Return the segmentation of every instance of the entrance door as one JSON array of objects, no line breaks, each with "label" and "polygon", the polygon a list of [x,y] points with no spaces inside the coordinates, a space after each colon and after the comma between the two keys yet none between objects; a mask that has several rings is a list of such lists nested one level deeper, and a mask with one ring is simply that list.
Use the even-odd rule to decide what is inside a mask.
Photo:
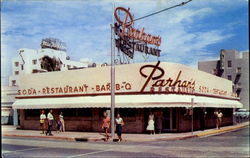
[{"label": "entrance door", "polygon": [[166,108],[164,109],[163,110],[163,131],[170,131],[170,108]]},{"label": "entrance door", "polygon": [[176,112],[176,108],[164,108],[163,111],[163,132],[175,131],[176,129],[176,119],[177,121],[176,116],[177,118]]},{"label": "entrance door", "polygon": [[203,130],[205,129],[205,112],[204,111],[206,110],[202,109],[199,109],[199,111],[200,117],[199,115],[200,121],[200,129]]}]

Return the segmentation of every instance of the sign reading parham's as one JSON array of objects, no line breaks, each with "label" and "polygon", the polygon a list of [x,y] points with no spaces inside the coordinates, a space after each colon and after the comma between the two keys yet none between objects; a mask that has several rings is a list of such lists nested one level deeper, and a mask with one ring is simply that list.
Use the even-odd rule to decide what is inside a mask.
[{"label": "sign reading parham's", "polygon": [[[153,63],[141,63],[121,65],[116,65],[116,79],[115,90],[117,95],[155,94],[197,94],[218,96],[230,98],[234,98],[236,96],[232,91],[232,82],[228,80],[179,64],[162,62],[163,63],[157,62],[158,63],[151,62]],[[17,98],[37,97],[35,98],[44,97],[53,97],[76,96],[87,96],[106,95],[110,95],[111,88],[110,81],[110,68],[108,67],[100,67],[76,70],[52,72],[35,74],[29,74],[20,76],[20,87]]]},{"label": "sign reading parham's", "polygon": [[[113,25],[115,25],[115,32],[118,37],[116,40],[116,47],[129,57],[133,59],[134,53],[134,51],[137,51],[156,56],[160,57],[160,51],[158,48],[161,44],[162,40],[160,36],[156,36],[145,32],[144,27],[140,30],[132,27],[134,22],[133,18],[129,10],[122,7],[117,7],[115,10],[114,15],[117,22]],[[122,12],[126,14],[125,15],[124,19],[120,19],[122,18],[118,14]],[[156,46],[156,48],[152,46],[152,47],[148,45],[152,45]]]}]

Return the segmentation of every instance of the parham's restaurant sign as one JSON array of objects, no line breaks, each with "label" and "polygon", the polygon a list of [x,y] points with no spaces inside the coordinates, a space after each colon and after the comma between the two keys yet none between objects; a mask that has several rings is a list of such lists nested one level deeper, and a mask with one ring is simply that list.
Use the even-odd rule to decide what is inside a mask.
[{"label": "parham's restaurant sign", "polygon": [[[232,82],[201,71],[196,70],[183,65],[163,62],[163,63],[158,62],[156,63],[149,63],[145,64],[141,63],[125,65],[117,65],[116,70],[116,74],[117,74],[115,87],[117,95],[155,94],[195,94],[210,95],[229,98],[235,98],[235,95],[232,91]],[[20,79],[20,87],[17,98],[21,99],[24,98],[54,97],[87,96],[106,95],[110,95],[111,86],[110,85],[110,67],[98,67],[98,68],[74,70],[75,71],[67,71],[33,74],[23,75]]]},{"label": "parham's restaurant sign", "polygon": [[[159,36],[155,36],[144,32],[144,27],[140,30],[132,27],[134,22],[133,18],[129,10],[122,7],[117,7],[115,10],[114,15],[116,19],[115,28],[115,32],[118,37],[116,40],[116,47],[129,57],[133,59],[134,53],[134,51],[139,51],[148,54],[160,57],[160,51],[162,50],[157,49],[161,44],[161,37]],[[126,16],[122,20],[119,16],[118,12],[124,12]],[[157,48],[149,47],[148,44],[151,45],[155,45],[156,47]]]}]

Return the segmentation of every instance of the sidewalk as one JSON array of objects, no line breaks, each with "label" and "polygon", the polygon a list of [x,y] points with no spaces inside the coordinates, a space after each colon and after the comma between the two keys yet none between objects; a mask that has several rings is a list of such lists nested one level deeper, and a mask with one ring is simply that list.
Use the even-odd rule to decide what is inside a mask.
[{"label": "sidewalk", "polygon": [[[85,132],[69,132],[57,133],[53,130],[53,136],[47,136],[44,134],[40,134],[41,131],[35,130],[24,130],[16,129],[14,126],[2,125],[2,136],[14,136],[18,137],[35,138],[41,138],[57,140],[79,141],[104,141],[104,137],[103,133]],[[199,131],[182,133],[168,133],[151,135],[147,134],[130,134],[124,133],[123,136],[123,140],[129,142],[142,142],[149,141],[170,140],[179,140],[186,139],[194,137],[201,137],[223,133],[234,130],[249,126],[249,122],[244,122],[246,123],[242,123],[235,125],[223,127],[220,129],[208,129],[203,131]]]}]

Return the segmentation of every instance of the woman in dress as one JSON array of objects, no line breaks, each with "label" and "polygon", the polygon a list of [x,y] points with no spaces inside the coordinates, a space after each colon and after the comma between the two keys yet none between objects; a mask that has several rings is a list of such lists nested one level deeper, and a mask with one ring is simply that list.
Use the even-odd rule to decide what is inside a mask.
[{"label": "woman in dress", "polygon": [[119,140],[117,141],[122,141],[121,134],[122,136],[122,127],[124,124],[123,119],[121,118],[119,113],[118,112],[117,117],[115,120],[116,124],[116,129],[117,135]]},{"label": "woman in dress", "polygon": [[151,136],[153,134],[155,134],[154,119],[154,116],[152,112],[150,112],[149,119],[148,118],[149,122],[148,120],[148,125],[146,129],[149,131],[150,131]]}]

